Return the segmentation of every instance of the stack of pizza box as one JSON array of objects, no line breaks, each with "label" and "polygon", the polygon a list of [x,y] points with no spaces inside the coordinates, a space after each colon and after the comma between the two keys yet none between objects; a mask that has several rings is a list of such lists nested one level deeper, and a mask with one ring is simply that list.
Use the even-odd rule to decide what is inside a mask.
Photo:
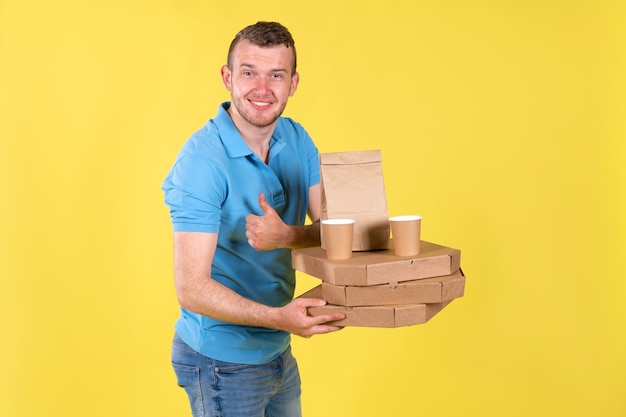
[{"label": "stack of pizza box", "polygon": [[447,247],[424,241],[420,241],[420,254],[409,257],[399,257],[395,255],[391,244],[390,249],[354,252],[349,260],[329,260],[321,247],[311,247],[292,251],[292,264],[294,269],[322,280],[320,285],[300,296],[304,298],[324,298],[328,305],[309,308],[309,314],[314,316],[327,313],[342,312],[346,318],[332,323],[339,326],[390,327],[399,327],[425,323],[442,310],[455,299],[463,296],[465,287],[465,277],[460,267],[460,250]]}]

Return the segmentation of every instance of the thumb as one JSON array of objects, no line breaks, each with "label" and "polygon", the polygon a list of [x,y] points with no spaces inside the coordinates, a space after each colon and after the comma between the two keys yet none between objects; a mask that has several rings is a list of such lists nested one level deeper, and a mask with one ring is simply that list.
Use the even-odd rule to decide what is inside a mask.
[{"label": "thumb", "polygon": [[273,209],[267,201],[263,192],[259,196],[259,203],[260,207],[265,215],[269,214],[274,211],[273,210]]},{"label": "thumb", "polygon": [[314,307],[318,307],[326,305],[327,303],[324,299],[318,298],[297,298],[296,300],[300,301],[300,306],[305,308]]}]

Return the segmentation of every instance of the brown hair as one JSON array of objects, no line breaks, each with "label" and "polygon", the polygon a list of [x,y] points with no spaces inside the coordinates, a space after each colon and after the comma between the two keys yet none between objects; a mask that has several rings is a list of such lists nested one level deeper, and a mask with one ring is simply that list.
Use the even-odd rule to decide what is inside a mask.
[{"label": "brown hair", "polygon": [[289,48],[293,51],[293,66],[292,70],[295,74],[297,61],[296,56],[295,42],[288,29],[279,23],[275,22],[268,22],[260,21],[241,30],[235,37],[231,43],[228,53],[228,67],[232,69],[231,55],[236,45],[242,40],[246,40],[261,47],[271,47],[283,45]]}]

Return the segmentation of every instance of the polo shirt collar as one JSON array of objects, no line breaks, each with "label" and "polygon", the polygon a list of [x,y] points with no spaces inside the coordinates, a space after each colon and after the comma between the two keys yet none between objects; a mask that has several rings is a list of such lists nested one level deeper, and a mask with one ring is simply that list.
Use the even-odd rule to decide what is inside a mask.
[{"label": "polo shirt collar", "polygon": [[[224,102],[219,106],[217,115],[213,120],[221,134],[222,142],[227,154],[230,158],[245,157],[253,153],[244,141],[227,111],[231,104],[230,102]],[[270,140],[270,152],[274,154],[285,146],[285,140],[282,136],[278,124]]]}]

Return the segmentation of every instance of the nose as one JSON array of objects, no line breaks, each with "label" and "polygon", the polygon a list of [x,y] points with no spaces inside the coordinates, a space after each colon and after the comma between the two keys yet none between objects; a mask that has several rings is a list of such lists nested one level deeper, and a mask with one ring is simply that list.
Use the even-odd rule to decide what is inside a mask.
[{"label": "nose", "polygon": [[268,89],[268,80],[264,77],[258,77],[256,81],[255,89],[257,92],[261,92],[263,93],[267,91]]}]

